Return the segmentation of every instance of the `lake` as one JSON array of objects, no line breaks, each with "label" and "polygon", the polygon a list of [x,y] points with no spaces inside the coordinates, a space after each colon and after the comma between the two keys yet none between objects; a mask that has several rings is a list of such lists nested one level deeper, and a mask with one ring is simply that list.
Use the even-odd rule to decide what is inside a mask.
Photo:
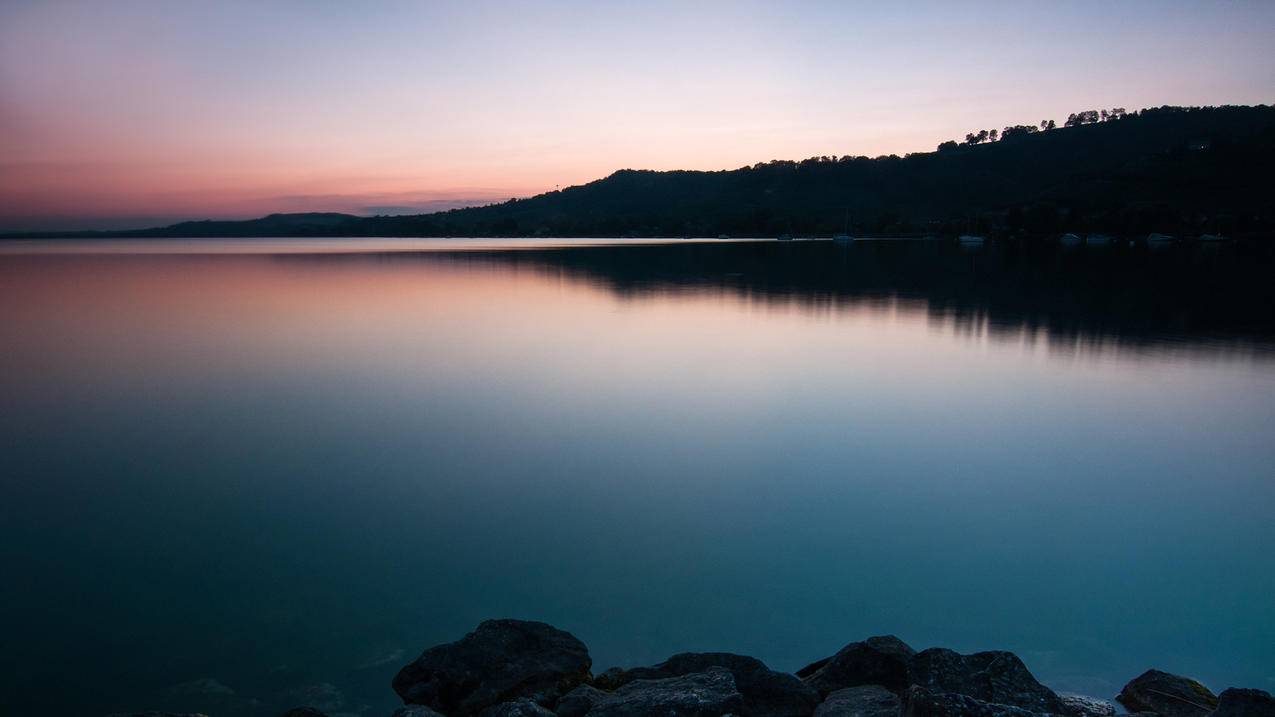
[{"label": "lake", "polygon": [[1033,250],[927,242],[657,242],[354,239],[4,243],[0,256],[0,615],[0,713],[70,715],[164,708],[257,716],[308,701],[335,713],[384,717],[399,703],[388,682],[422,648],[458,638],[486,617],[538,618],[570,631],[590,646],[595,668],[649,664],[683,650],[734,650],[790,671],[871,634],[895,633],[916,648],[1011,649],[1050,687],[1108,697],[1148,667],[1194,676],[1212,687],[1275,687],[1275,258],[1264,246]]}]

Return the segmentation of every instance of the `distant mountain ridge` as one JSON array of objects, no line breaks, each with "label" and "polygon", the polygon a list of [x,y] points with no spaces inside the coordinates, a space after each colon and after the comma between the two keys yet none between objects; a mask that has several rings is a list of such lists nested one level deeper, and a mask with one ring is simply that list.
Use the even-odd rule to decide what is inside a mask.
[{"label": "distant mountain ridge", "polygon": [[277,214],[247,221],[199,221],[131,231],[9,234],[5,236],[131,237],[532,236],[718,236],[830,235],[847,229],[860,234],[952,234],[966,232],[1029,236],[1062,232],[1275,234],[1275,173],[1275,106],[1196,108],[1164,107],[1144,110],[1107,121],[1026,133],[1010,127],[998,142],[975,144],[943,143],[939,151],[879,157],[821,157],[798,161],[774,161],[723,171],[657,171],[624,169],[587,184],[498,204],[417,215],[362,217],[333,213]]}]

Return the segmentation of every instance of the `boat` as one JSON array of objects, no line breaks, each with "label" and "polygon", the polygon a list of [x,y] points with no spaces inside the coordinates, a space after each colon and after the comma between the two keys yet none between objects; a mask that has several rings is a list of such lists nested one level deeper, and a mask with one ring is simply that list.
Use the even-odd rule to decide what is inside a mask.
[{"label": "boat", "polygon": [[1201,242],[1220,242],[1226,240],[1223,236],[1219,234],[1203,234],[1197,239]]},{"label": "boat", "polygon": [[1063,246],[1078,246],[1084,242],[1081,237],[1073,233],[1064,233],[1059,240]]},{"label": "boat", "polygon": [[722,240],[726,240],[730,239],[730,236],[725,234],[719,234],[717,238],[717,239]]},{"label": "boat", "polygon": [[1146,241],[1149,243],[1163,243],[1172,242],[1176,240],[1174,236],[1158,233],[1152,233],[1147,236]]},{"label": "boat", "polygon": [[837,243],[850,243],[854,241],[854,239],[849,230],[849,213],[847,208],[845,215],[843,232],[835,235],[834,234],[833,241]]},{"label": "boat", "polygon": [[793,239],[792,234],[783,234],[779,236],[778,235],[777,240],[782,241],[792,241]]},{"label": "boat", "polygon": [[974,235],[960,235],[957,240],[962,244],[968,244],[972,245],[977,244],[981,245],[986,241],[985,237]]}]

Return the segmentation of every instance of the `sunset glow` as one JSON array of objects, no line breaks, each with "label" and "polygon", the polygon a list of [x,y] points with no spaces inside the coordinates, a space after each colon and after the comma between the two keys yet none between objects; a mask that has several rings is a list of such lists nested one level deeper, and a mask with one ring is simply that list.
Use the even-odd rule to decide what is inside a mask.
[{"label": "sunset glow", "polygon": [[139,2],[9,2],[0,7],[0,229],[129,226],[189,218],[255,216],[278,211],[340,211],[361,214],[416,213],[528,195],[605,176],[618,168],[725,169],[775,158],[930,151],[938,142],[1011,118],[1030,123],[1094,106],[1142,106],[1269,102],[1275,81],[1275,55],[1268,46],[1275,16],[1272,3],[962,3],[893,9],[874,3],[724,3],[387,3],[376,6],[282,2],[182,4]]}]

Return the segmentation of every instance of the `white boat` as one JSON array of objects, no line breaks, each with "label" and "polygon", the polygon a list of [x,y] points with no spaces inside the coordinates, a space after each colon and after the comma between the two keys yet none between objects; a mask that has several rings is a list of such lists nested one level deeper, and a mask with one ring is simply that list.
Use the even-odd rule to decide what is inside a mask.
[{"label": "white boat", "polygon": [[1073,233],[1062,234],[1059,240],[1063,246],[1078,246],[1084,242],[1081,237]]},{"label": "white boat", "polygon": [[776,238],[780,241],[792,241],[793,239],[792,234],[783,234]]},{"label": "white boat", "polygon": [[1224,237],[1219,234],[1204,234],[1199,237],[1199,241],[1204,242],[1220,242],[1225,240]]},{"label": "white boat", "polygon": [[727,235],[723,234],[719,234],[717,238],[720,240],[726,240],[731,238]]}]

